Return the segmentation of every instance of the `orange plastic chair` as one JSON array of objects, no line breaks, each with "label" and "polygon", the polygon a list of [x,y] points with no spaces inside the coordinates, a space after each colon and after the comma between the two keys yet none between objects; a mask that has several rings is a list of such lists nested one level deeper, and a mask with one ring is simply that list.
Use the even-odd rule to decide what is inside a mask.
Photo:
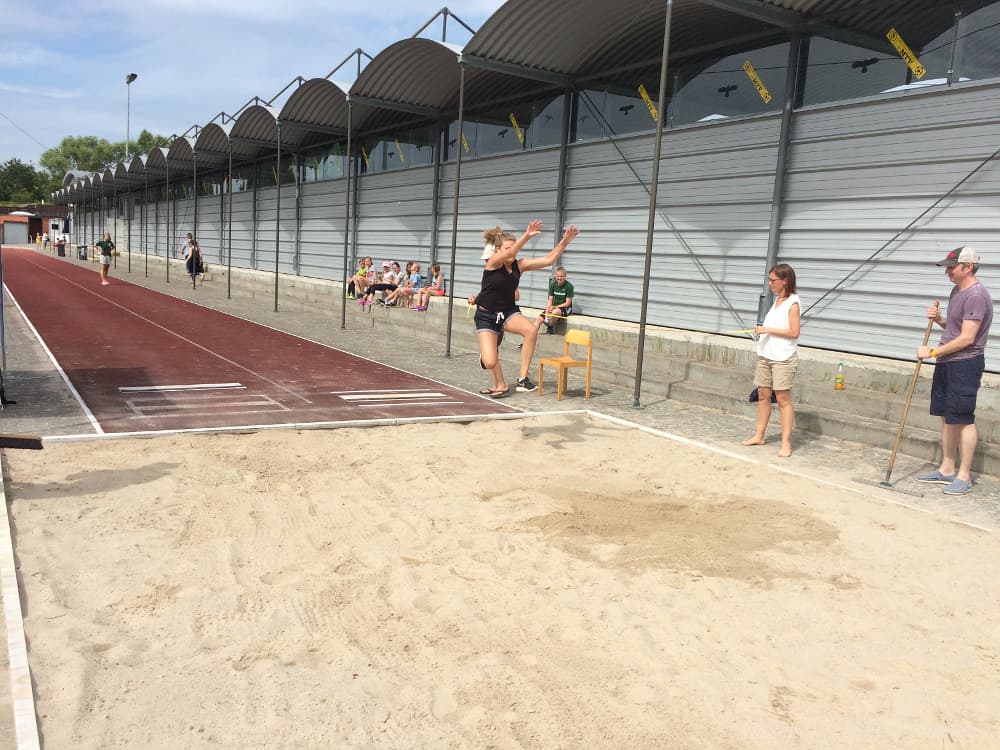
[{"label": "orange plastic chair", "polygon": [[[564,392],[567,388],[568,373],[571,368],[586,368],[585,398],[589,399],[590,395],[592,360],[592,354],[593,350],[590,332],[576,329],[567,330],[564,340],[564,352],[562,356],[539,359],[538,382],[538,392],[541,397],[543,390],[543,371],[545,366],[558,368],[557,379],[557,400],[561,400]],[[574,359],[570,353],[570,346],[577,346],[586,347],[587,352],[586,359]]]}]

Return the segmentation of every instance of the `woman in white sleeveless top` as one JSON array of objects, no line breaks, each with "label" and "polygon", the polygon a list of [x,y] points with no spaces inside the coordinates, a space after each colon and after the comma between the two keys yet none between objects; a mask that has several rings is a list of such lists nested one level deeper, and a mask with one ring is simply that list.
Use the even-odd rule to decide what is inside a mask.
[{"label": "woman in white sleeveless top", "polygon": [[771,413],[771,396],[773,391],[778,404],[781,429],[781,444],[778,457],[788,457],[792,455],[791,437],[794,421],[791,393],[797,366],[797,344],[800,331],[800,300],[796,292],[796,278],[794,270],[787,264],[777,264],[768,273],[768,284],[776,299],[761,325],[756,326],[758,359],[754,379],[758,392],[758,409],[755,434],[741,443],[746,446],[763,445]]}]

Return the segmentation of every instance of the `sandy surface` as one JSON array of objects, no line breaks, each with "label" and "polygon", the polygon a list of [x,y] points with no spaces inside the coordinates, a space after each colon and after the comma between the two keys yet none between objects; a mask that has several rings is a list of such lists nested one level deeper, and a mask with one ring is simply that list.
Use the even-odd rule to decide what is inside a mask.
[{"label": "sandy surface", "polygon": [[1000,732],[1000,552],[997,537],[888,503],[878,490],[845,491],[579,415],[513,421],[50,444],[42,452],[8,451],[8,484],[41,732],[46,748],[410,748],[995,748]]}]

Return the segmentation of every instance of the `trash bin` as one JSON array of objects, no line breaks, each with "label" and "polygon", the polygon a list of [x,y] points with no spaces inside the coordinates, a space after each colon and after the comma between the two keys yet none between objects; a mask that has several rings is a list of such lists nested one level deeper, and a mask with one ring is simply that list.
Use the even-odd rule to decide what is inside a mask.
[{"label": "trash bin", "polygon": [[66,254],[65,249],[65,243],[57,243],[56,245],[57,255],[60,257],[65,257]]},{"label": "trash bin", "polygon": [[88,247],[85,243],[81,245],[77,245],[78,259],[81,260],[87,260],[88,256]]}]

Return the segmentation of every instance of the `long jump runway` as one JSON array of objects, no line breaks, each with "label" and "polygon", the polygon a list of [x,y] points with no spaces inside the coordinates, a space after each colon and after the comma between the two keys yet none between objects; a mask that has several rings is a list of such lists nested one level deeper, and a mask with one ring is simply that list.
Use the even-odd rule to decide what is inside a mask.
[{"label": "long jump runway", "polygon": [[516,411],[503,404],[397,369],[113,278],[110,286],[101,286],[96,272],[27,250],[4,248],[4,277],[5,285],[89,411],[96,432],[119,433],[310,424],[349,421],[495,414]]}]

